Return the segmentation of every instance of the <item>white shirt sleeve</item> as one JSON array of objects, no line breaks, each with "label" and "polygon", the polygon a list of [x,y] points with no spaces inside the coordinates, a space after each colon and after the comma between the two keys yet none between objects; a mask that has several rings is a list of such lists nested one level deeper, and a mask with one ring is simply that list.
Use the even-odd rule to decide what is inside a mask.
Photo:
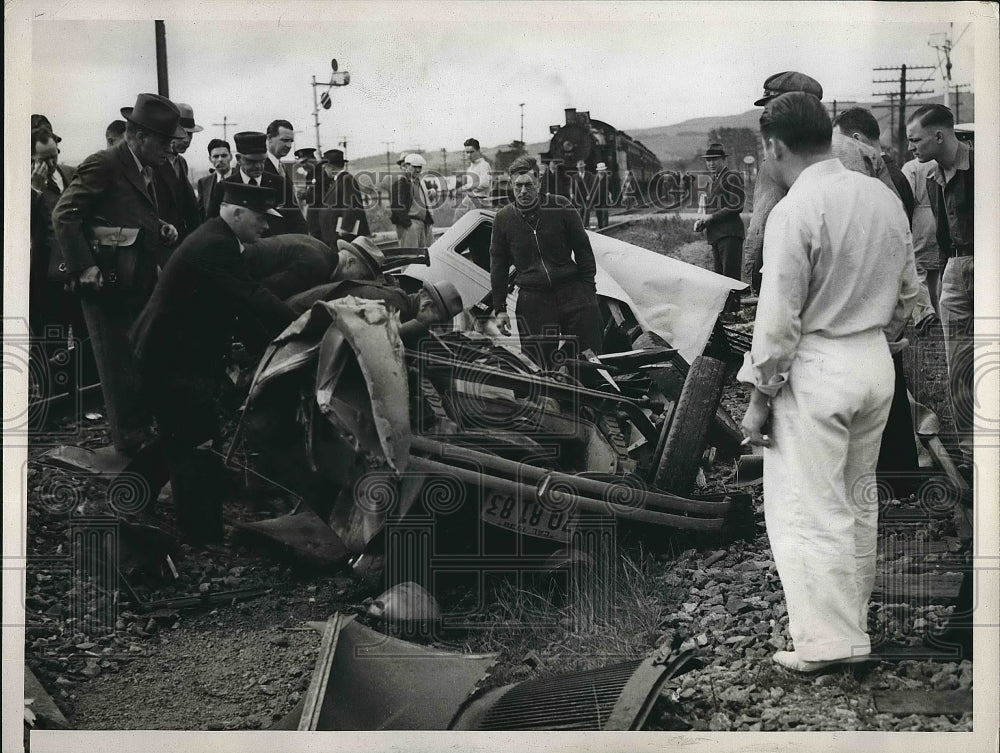
[{"label": "white shirt sleeve", "polygon": [[762,282],[751,349],[745,356],[744,363],[737,376],[738,380],[752,384],[769,396],[775,396],[788,381],[788,373],[796,352],[801,335],[801,313],[808,295],[812,269],[810,254],[813,235],[807,226],[782,207],[783,200],[770,212],[764,234],[764,264],[762,272]]}]

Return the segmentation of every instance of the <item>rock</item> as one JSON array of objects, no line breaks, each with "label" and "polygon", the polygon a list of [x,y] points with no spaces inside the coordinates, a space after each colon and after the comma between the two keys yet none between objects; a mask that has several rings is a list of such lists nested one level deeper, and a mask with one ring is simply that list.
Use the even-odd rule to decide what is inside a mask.
[{"label": "rock", "polygon": [[282,647],[286,647],[290,645],[289,640],[286,636],[278,634],[280,635],[272,635],[267,638],[268,642],[276,646]]},{"label": "rock", "polygon": [[743,614],[754,611],[757,608],[742,599],[732,599],[726,604],[726,608],[729,613],[734,616]]},{"label": "rock", "polygon": [[708,728],[711,731],[730,731],[732,727],[732,721],[728,714],[721,712],[716,712],[711,717]]},{"label": "rock", "polygon": [[722,700],[731,703],[740,705],[745,704],[750,700],[750,689],[738,687],[729,687],[717,695]]},{"label": "rock", "polygon": [[930,683],[935,690],[947,690],[951,689],[959,684],[960,680],[953,671],[947,669],[943,669],[931,677]]},{"label": "rock", "polygon": [[158,631],[158,625],[155,619],[151,618],[147,622],[144,629],[146,633],[153,634]]},{"label": "rock", "polygon": [[706,633],[702,633],[695,637],[696,645],[703,647],[707,645],[709,641],[709,637]]},{"label": "rock", "polygon": [[261,685],[260,690],[269,696],[274,696],[277,692],[272,686],[268,685]]},{"label": "rock", "polygon": [[211,583],[201,583],[198,588],[199,592],[203,594],[209,592],[211,588]]},{"label": "rock", "polygon": [[778,635],[774,635],[766,641],[767,644],[777,650],[781,651],[786,650],[786,642],[783,636]]},{"label": "rock", "polygon": [[828,687],[834,685],[838,682],[838,676],[835,674],[826,674],[820,676],[815,679],[813,684],[818,687]]},{"label": "rock", "polygon": [[55,679],[55,684],[64,687],[73,685],[72,681],[60,675]]},{"label": "rock", "polygon": [[769,694],[772,699],[776,700],[780,700],[785,694],[785,690],[781,687],[775,687],[770,690]]}]

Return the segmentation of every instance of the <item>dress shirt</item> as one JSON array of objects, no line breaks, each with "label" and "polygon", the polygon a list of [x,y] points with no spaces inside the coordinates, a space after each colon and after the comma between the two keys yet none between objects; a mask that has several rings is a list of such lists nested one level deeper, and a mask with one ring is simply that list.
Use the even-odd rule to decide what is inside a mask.
[{"label": "dress shirt", "polygon": [[764,236],[765,262],[752,346],[737,377],[773,397],[785,384],[801,338],[812,333],[831,338],[844,337],[882,328],[890,341],[896,339],[910,313],[918,292],[912,244],[907,219],[897,196],[882,185],[844,167],[838,159],[830,159],[808,166],[770,213]]},{"label": "dress shirt", "polygon": [[490,165],[484,157],[481,157],[470,165],[468,171],[471,175],[467,176],[464,188],[469,195],[478,198],[488,198],[492,178]]},{"label": "dress shirt", "polygon": [[[261,185],[260,178],[252,178],[245,173],[242,169],[240,172],[243,182],[248,185]],[[250,182],[253,181],[253,183]]]},{"label": "dress shirt", "polygon": [[267,152],[267,157],[276,170],[279,175],[283,175],[285,173],[282,169],[280,160],[271,153]]}]

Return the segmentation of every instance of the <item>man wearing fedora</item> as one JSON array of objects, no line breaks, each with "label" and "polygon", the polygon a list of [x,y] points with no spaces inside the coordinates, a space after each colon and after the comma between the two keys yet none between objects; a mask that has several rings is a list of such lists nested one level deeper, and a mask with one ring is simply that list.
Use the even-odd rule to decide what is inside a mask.
[{"label": "man wearing fedora", "polygon": [[335,247],[337,240],[353,240],[359,236],[369,236],[370,232],[361,191],[356,179],[347,169],[343,151],[339,149],[331,149],[324,152],[321,164],[324,174],[322,203],[320,207],[310,209],[310,213],[315,213],[315,220],[313,224],[313,234],[331,247]]},{"label": "man wearing fedora", "polygon": [[277,196],[271,189],[230,182],[225,185],[219,217],[208,220],[183,242],[158,280],[153,294],[130,333],[146,396],[158,421],[158,435],[130,464],[123,473],[140,475],[149,485],[151,501],[170,477],[179,528],[187,541],[198,544],[222,538],[222,504],[225,493],[224,468],[217,452],[198,448],[219,438],[217,393],[231,352],[231,343],[239,328],[239,340],[261,349],[296,317],[288,306],[247,273],[243,247],[258,240],[267,227],[268,216],[279,217],[275,208]]},{"label": "man wearing fedora", "polygon": [[707,217],[697,220],[694,227],[695,232],[705,231],[708,243],[712,246],[715,273],[737,280],[741,278],[742,247],[745,231],[741,215],[745,202],[745,191],[743,178],[740,173],[729,169],[725,149],[721,143],[712,143],[703,156],[712,177],[706,199],[706,209],[709,213]]},{"label": "man wearing fedora", "polygon": [[[183,155],[190,146],[194,134],[204,129],[195,123],[192,106],[182,103],[176,103],[180,114],[180,125],[184,132],[184,137],[173,139],[165,163],[154,168],[154,180],[158,201],[160,217],[176,227],[178,232],[178,245],[202,222],[197,199],[190,181],[189,168]],[[161,268],[165,266],[172,249],[166,248],[159,261]]]},{"label": "man wearing fedora", "polygon": [[128,455],[138,450],[150,431],[148,413],[139,396],[139,379],[126,333],[149,298],[157,278],[157,261],[163,249],[177,241],[177,229],[159,218],[152,170],[166,161],[171,139],[185,137],[178,108],[168,99],[155,94],[139,93],[134,106],[120,110],[127,122],[124,140],[114,147],[95,153],[84,160],[53,210],[53,227],[73,287],[79,294],[100,377],[111,436],[117,452]]},{"label": "man wearing fedora", "polygon": [[[240,132],[234,135],[234,139],[239,169],[235,170],[227,181],[271,188],[279,198],[279,207],[280,219],[276,218],[271,221],[269,235],[277,235],[287,233],[307,233],[306,223],[301,211],[294,202],[294,190],[286,175],[264,170],[268,161],[267,140],[266,134],[261,132]],[[291,207],[286,206],[282,198],[288,196],[293,203]],[[213,217],[218,215],[218,203],[209,214]]]}]

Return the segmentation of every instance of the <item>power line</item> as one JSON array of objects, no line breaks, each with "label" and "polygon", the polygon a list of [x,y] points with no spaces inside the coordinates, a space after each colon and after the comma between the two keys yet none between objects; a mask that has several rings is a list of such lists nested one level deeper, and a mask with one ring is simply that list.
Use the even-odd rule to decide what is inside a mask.
[{"label": "power line", "polygon": [[[872,96],[883,96],[891,98],[889,103],[891,118],[895,110],[893,106],[893,97],[899,97],[898,124],[892,123],[890,131],[898,129],[896,137],[898,149],[903,150],[906,142],[905,122],[906,124],[907,83],[920,84],[932,80],[931,78],[913,79],[907,80],[907,71],[932,70],[935,66],[908,66],[904,64],[896,66],[884,66],[873,68],[873,71],[899,71],[899,91],[877,92]],[[873,79],[873,83],[897,83],[897,79]],[[910,96],[934,93],[924,89],[909,92]]]}]

